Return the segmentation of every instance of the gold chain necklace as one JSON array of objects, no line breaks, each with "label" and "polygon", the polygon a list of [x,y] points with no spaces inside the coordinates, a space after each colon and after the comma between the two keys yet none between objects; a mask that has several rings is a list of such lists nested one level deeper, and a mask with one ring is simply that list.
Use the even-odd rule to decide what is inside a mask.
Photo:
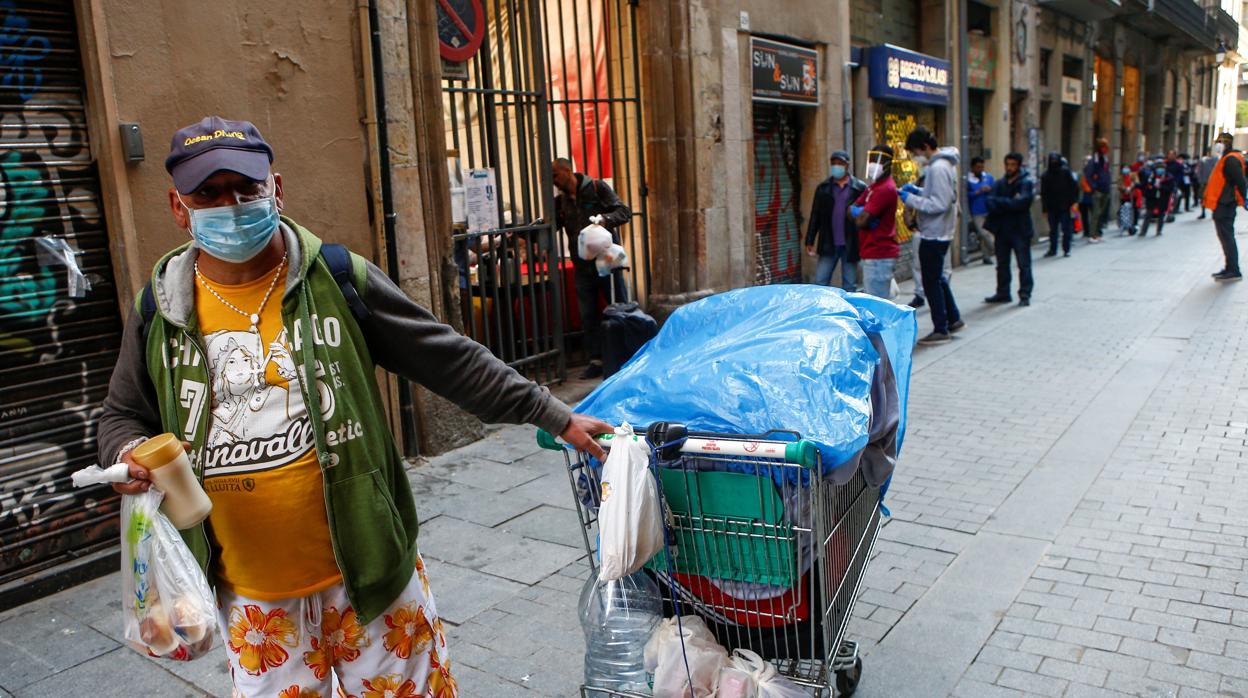
[{"label": "gold chain necklace", "polygon": [[[209,283],[200,271],[197,259],[194,264],[194,272],[201,285],[220,302],[230,309],[247,318],[251,324],[248,331],[256,336],[257,346],[262,355],[264,344],[259,328],[260,315],[266,305],[287,262],[287,254],[284,253],[265,294],[255,313],[248,314],[220,295]],[[263,369],[258,363],[251,369],[253,385],[258,388]]]}]

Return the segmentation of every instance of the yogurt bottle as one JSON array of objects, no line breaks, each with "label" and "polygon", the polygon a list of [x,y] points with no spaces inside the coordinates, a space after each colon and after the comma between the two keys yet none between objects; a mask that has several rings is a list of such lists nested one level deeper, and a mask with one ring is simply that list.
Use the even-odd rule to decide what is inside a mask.
[{"label": "yogurt bottle", "polygon": [[200,484],[180,440],[173,433],[166,433],[147,440],[129,452],[135,462],[149,470],[152,483],[165,495],[160,508],[177,529],[187,529],[203,521],[211,513],[212,503]]}]

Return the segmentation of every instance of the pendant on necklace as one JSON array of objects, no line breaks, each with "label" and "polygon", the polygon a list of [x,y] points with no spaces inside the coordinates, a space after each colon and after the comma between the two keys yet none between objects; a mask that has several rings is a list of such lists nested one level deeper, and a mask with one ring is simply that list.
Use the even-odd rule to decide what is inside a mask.
[{"label": "pendant on necklace", "polygon": [[250,332],[258,334],[258,324],[260,319],[258,314],[253,313],[249,317],[250,322],[250,326],[249,330]]}]

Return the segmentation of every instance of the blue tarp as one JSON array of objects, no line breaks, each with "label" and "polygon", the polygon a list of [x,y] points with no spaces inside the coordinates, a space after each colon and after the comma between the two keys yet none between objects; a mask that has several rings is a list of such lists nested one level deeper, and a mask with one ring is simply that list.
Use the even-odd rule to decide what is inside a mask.
[{"label": "blue tarp", "polygon": [[576,409],[614,424],[628,423],[641,428],[658,421],[680,422],[694,431],[755,435],[774,430],[793,430],[818,444],[826,473],[847,462],[867,444],[870,424],[872,376],[881,359],[867,333],[878,334],[887,350],[896,379],[901,419],[897,434],[898,452],[904,433],[912,350],[918,330],[913,310],[875,297],[812,285],[780,285],[740,289],[712,296],[679,308],[652,339],[620,371],[602,383]]}]

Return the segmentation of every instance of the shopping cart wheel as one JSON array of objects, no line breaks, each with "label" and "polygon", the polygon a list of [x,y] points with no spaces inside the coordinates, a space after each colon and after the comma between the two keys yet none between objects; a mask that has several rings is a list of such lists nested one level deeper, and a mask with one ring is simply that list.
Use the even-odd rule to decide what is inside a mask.
[{"label": "shopping cart wheel", "polygon": [[835,671],[837,695],[842,698],[847,698],[855,693],[861,678],[862,670],[863,666],[861,658],[855,658],[853,666],[847,669]]}]

